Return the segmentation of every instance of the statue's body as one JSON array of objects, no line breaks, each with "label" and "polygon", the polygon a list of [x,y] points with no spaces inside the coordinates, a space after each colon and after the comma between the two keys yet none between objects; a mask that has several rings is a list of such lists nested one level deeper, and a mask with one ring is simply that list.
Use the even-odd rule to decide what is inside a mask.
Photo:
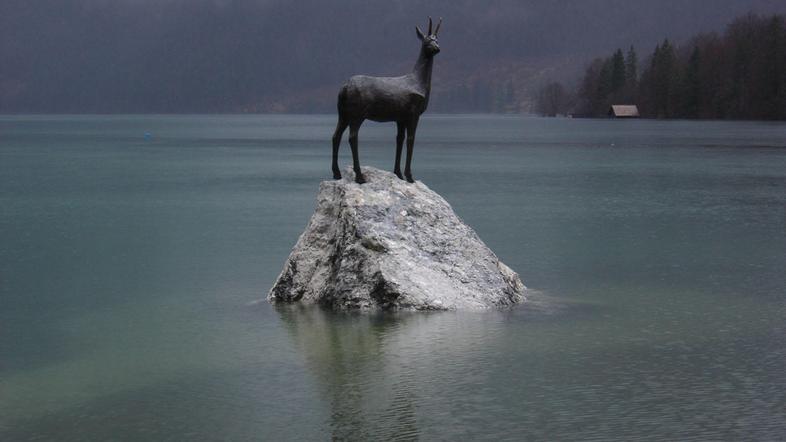
[{"label": "statue's body", "polygon": [[[415,135],[420,115],[426,110],[430,95],[433,58],[440,50],[437,40],[437,34],[441,24],[441,19],[432,35],[432,22],[430,18],[428,32],[425,36],[420,29],[416,27],[416,33],[422,44],[419,57],[412,72],[401,77],[375,77],[360,75],[351,77],[338,94],[338,123],[332,140],[333,144],[332,170],[335,179],[340,179],[341,175],[338,163],[338,150],[344,130],[350,128],[349,142],[352,150],[354,171],[356,182],[361,184],[365,182],[360,169],[358,154],[358,130],[365,119],[380,122],[396,122],[398,129],[394,173],[402,180],[405,175],[407,182],[414,182],[411,171],[411,164]],[[407,153],[404,176],[401,175],[400,162],[406,133]]]}]

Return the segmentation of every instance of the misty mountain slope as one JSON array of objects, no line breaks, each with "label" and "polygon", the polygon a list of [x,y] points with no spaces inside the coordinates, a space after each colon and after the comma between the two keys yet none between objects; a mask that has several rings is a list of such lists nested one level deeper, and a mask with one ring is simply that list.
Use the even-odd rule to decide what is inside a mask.
[{"label": "misty mountain slope", "polygon": [[410,70],[419,49],[413,26],[425,27],[427,15],[445,17],[439,41],[443,49],[435,67],[433,110],[440,111],[516,111],[527,105],[534,90],[548,78],[567,80],[575,77],[585,61],[612,48],[634,44],[648,50],[664,37],[679,40],[700,31],[720,29],[735,16],[747,12],[785,12],[786,3],[768,0],[717,0],[712,2],[688,1],[596,0],[519,1],[505,0],[368,1],[352,0],[342,2],[263,0],[6,0],[0,3],[0,112],[148,112],[333,111],[336,90],[351,74],[398,75]]}]

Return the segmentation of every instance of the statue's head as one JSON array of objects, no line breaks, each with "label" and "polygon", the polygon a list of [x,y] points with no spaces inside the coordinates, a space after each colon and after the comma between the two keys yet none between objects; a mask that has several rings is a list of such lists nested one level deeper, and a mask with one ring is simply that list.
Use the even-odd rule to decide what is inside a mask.
[{"label": "statue's head", "polygon": [[427,35],[423,33],[417,25],[416,30],[417,36],[422,42],[423,49],[428,56],[433,56],[440,52],[440,48],[438,44],[437,37],[442,21],[441,17],[435,29],[432,34],[432,20],[429,16],[429,25]]}]

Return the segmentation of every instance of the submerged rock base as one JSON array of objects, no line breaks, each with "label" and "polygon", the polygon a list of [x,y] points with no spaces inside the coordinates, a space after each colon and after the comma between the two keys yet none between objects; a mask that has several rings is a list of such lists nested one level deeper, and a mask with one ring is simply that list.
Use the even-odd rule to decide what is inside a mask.
[{"label": "submerged rock base", "polygon": [[501,262],[470,227],[463,223],[444,199],[420,182],[411,184],[397,178],[394,174],[371,168],[363,168],[366,184],[356,185],[351,169],[339,180],[321,182],[316,211],[291,253],[283,270],[267,298],[272,302],[290,302],[315,303],[339,309],[391,309],[436,310],[471,309],[509,306],[524,300],[525,288],[517,274]]}]

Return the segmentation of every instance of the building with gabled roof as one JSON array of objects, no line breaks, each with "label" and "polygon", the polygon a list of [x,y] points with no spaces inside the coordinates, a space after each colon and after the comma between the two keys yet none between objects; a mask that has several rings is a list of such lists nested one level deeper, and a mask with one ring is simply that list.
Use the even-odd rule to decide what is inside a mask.
[{"label": "building with gabled roof", "polygon": [[609,110],[608,115],[609,117],[618,118],[640,118],[640,114],[637,105],[612,105]]}]

